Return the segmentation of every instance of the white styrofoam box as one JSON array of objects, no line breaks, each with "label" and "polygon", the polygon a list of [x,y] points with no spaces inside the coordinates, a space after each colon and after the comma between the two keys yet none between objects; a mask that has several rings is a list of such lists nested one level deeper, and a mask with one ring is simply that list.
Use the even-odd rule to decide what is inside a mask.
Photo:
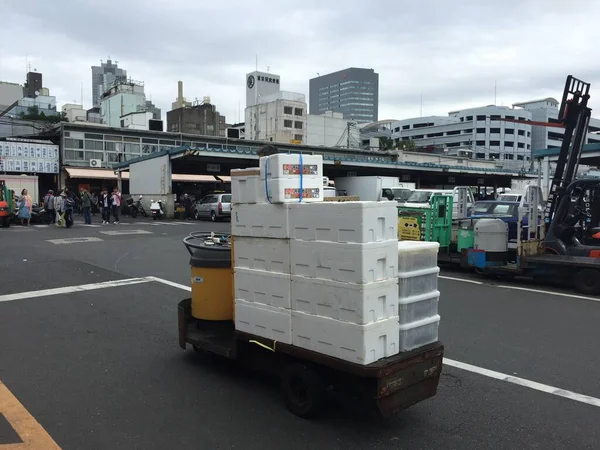
[{"label": "white styrofoam box", "polygon": [[361,284],[385,280],[397,277],[397,240],[368,243],[341,243],[317,241],[310,241],[290,240],[291,274],[311,278],[318,278],[336,281]]},{"label": "white styrofoam box", "polygon": [[265,204],[258,203],[254,204],[236,204],[232,205],[231,220],[231,235],[238,236],[287,239],[289,235],[288,210],[285,204]]},{"label": "white styrofoam box", "polygon": [[281,153],[259,158],[260,175],[260,179],[265,180],[265,174],[267,178],[277,178],[294,177],[299,178],[301,172],[300,166],[302,166],[302,172],[304,177],[311,176],[319,177],[321,186],[323,183],[323,159],[322,155],[289,154]]},{"label": "white styrofoam box", "polygon": [[290,275],[288,274],[269,272],[262,270],[257,270],[238,268],[234,268],[234,284],[235,298],[250,302],[263,304],[275,307],[289,309],[291,308],[290,289]]},{"label": "white styrofoam box", "polygon": [[384,358],[396,355],[399,351],[400,327],[397,316],[366,325],[360,325],[308,314],[292,310],[292,344],[298,347],[306,349],[361,365],[367,365]]},{"label": "white styrofoam box", "polygon": [[357,284],[310,278],[291,276],[291,288],[292,310],[362,325],[398,316],[397,280],[393,278],[388,280],[365,284]]},{"label": "white styrofoam box", "polygon": [[324,202],[291,204],[289,214],[290,238],[308,241],[320,241],[361,243],[392,240],[397,241],[398,210],[396,202],[384,202],[354,201],[352,202]]},{"label": "white styrofoam box", "polygon": [[399,321],[401,325],[426,319],[437,315],[440,292],[437,290],[434,291],[411,297],[398,298],[398,311]]},{"label": "white styrofoam box", "polygon": [[266,196],[268,202],[275,203],[300,203],[301,197],[303,202],[323,202],[323,191],[322,177],[310,176],[304,176],[301,183],[299,177],[271,178],[267,179]]},{"label": "white styrofoam box", "polygon": [[233,245],[234,267],[280,273],[290,274],[290,239],[276,239],[260,238],[239,236],[234,238]]},{"label": "white styrofoam box", "polygon": [[291,314],[290,310],[274,307],[257,303],[248,302],[241,299],[235,299],[235,328],[240,331],[281,342],[288,344],[292,344],[291,331]]},{"label": "white styrofoam box", "polygon": [[437,267],[437,258],[439,250],[439,242],[409,241],[398,241],[398,272],[401,273],[411,272],[424,269],[429,269],[433,267]]},{"label": "white styrofoam box", "polygon": [[417,348],[438,341],[438,331],[440,318],[439,314],[435,316],[415,322],[399,325],[399,352],[409,351]]},{"label": "white styrofoam box", "polygon": [[231,181],[232,203],[240,203],[244,204],[263,203],[267,203],[266,194],[266,189],[263,181],[261,183],[259,168],[251,168],[247,169],[235,169],[231,170]]},{"label": "white styrofoam box", "polygon": [[401,273],[398,274],[398,295],[399,299],[415,296],[436,291],[438,286],[439,267],[434,267],[429,269],[423,269],[418,271]]}]

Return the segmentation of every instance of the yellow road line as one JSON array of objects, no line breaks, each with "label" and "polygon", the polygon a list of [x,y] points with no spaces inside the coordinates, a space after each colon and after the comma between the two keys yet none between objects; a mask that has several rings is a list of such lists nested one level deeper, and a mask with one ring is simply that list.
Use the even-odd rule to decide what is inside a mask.
[{"label": "yellow road line", "polygon": [[33,417],[0,380],[0,411],[19,436],[22,442],[17,444],[0,444],[0,450],[62,450],[45,430]]}]

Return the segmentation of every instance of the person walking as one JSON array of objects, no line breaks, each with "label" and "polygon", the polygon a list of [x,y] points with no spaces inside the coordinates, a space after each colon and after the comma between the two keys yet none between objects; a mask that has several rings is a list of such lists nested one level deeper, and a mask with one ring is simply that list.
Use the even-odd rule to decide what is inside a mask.
[{"label": "person walking", "polygon": [[91,196],[91,211],[93,216],[95,216],[98,208],[99,202],[99,201],[98,197],[95,192],[92,192],[90,198]]},{"label": "person walking", "polygon": [[56,227],[64,227],[64,190],[60,194],[54,197],[54,207],[56,219]]},{"label": "person walking", "polygon": [[110,223],[111,206],[111,201],[110,197],[106,188],[105,187],[101,193],[100,202],[102,206],[102,212],[103,224],[107,224]]},{"label": "person walking", "polygon": [[76,207],[76,202],[72,193],[66,187],[64,193],[65,195],[64,200],[65,222],[65,227],[68,228],[72,227],[74,222],[73,215],[74,208]]},{"label": "person walking", "polygon": [[49,190],[43,200],[44,208],[48,214],[48,224],[54,224],[56,221],[55,199],[54,195],[53,190]]},{"label": "person walking", "polygon": [[21,193],[21,197],[18,203],[18,216],[21,220],[21,224],[25,226],[30,224],[31,213],[32,209],[32,200],[28,193],[27,189],[23,189]]},{"label": "person walking", "polygon": [[83,187],[81,190],[81,206],[85,224],[91,225],[92,221],[91,214],[92,199],[88,191]]},{"label": "person walking", "polygon": [[119,224],[119,215],[121,204],[121,195],[117,188],[115,187],[111,196],[112,212],[113,215],[115,219],[114,224]]}]

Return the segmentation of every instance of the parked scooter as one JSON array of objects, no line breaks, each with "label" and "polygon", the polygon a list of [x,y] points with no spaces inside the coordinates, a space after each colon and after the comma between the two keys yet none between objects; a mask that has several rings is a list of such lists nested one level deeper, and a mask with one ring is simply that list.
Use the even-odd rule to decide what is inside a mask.
[{"label": "parked scooter", "polygon": [[143,197],[143,196],[140,195],[137,201],[133,202],[133,198],[129,198],[127,201],[128,207],[129,212],[132,218],[136,218],[138,214],[140,214],[145,217],[149,217],[143,206],[141,201]]},{"label": "parked scooter", "polygon": [[161,199],[157,201],[151,200],[151,204],[150,208],[153,220],[160,219],[164,218],[164,211]]}]

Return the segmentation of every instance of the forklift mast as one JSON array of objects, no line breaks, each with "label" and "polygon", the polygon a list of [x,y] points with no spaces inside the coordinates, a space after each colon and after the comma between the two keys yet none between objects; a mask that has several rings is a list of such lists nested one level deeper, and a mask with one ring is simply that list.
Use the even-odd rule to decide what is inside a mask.
[{"label": "forklift mast", "polygon": [[545,229],[547,231],[551,223],[556,209],[565,194],[566,189],[576,176],[583,146],[586,136],[591,115],[591,110],[588,106],[590,83],[586,83],[569,75],[566,81],[558,118],[565,130],[557,164],[547,198],[544,214]]}]

